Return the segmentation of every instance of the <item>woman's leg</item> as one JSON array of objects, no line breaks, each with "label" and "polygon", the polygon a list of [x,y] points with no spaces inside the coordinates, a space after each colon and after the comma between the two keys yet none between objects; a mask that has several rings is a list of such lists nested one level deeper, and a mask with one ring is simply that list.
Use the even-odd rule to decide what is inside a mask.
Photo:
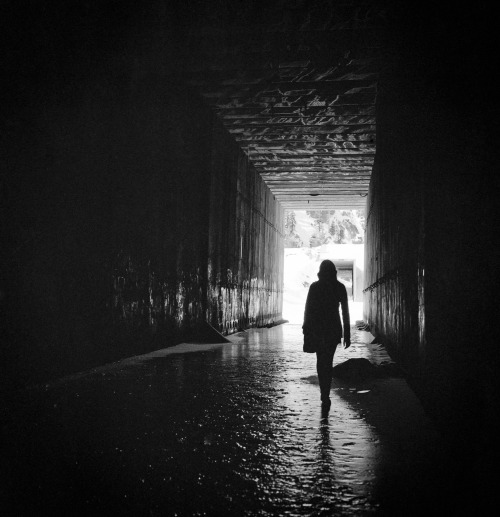
[{"label": "woman's leg", "polygon": [[330,400],[330,394],[332,378],[332,369],[333,359],[336,347],[337,346],[329,346],[317,351],[317,370],[320,387],[321,397],[322,404],[329,404]]}]

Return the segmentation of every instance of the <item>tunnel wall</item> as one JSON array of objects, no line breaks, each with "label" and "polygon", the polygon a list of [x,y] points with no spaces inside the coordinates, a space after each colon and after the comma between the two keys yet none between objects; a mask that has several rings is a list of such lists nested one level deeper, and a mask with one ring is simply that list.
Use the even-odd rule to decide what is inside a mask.
[{"label": "tunnel wall", "polygon": [[12,140],[18,172],[10,171],[6,201],[12,216],[6,230],[10,238],[4,279],[7,283],[8,321],[11,332],[8,352],[23,361],[19,368],[30,377],[58,374],[177,342],[205,315],[208,212],[209,200],[206,194],[210,184],[209,149],[206,137],[213,122],[211,116],[178,88],[162,84],[163,78],[148,74],[123,88],[123,70],[113,70],[89,82],[64,84],[65,93],[45,100],[35,114],[36,119],[30,135],[23,135],[22,143]]},{"label": "tunnel wall", "polygon": [[436,79],[430,83],[410,84],[393,80],[380,86],[377,117],[377,153],[367,204],[367,240],[365,246],[365,318],[378,340],[386,345],[393,359],[403,366],[407,379],[435,423],[442,437],[442,448],[450,466],[450,485],[454,489],[483,494],[486,501],[491,485],[489,473],[493,467],[489,453],[498,433],[499,388],[498,383],[499,352],[492,318],[498,282],[498,250],[494,243],[498,240],[498,203],[495,199],[498,182],[490,155],[494,127],[480,96],[469,98],[467,109],[462,108],[458,117],[456,106],[460,105],[463,91],[475,92],[474,85],[456,78]]},{"label": "tunnel wall", "polygon": [[[442,361],[457,371],[481,370],[477,363],[485,363],[484,373],[490,370],[488,363],[497,360],[497,351],[481,323],[490,310],[489,305],[493,299],[498,252],[493,244],[498,205],[494,197],[496,178],[492,173],[494,166],[489,157],[488,147],[491,136],[488,120],[478,101],[458,117],[452,103],[458,100],[463,82],[457,81],[454,90],[446,80],[448,98],[444,99],[421,84],[417,87],[392,81],[386,87],[379,85],[377,124],[377,153],[367,201],[367,241],[365,247],[365,316],[377,334],[390,346],[395,357],[410,369],[429,368]],[[473,361],[474,349],[479,356]]]},{"label": "tunnel wall", "polygon": [[284,246],[284,211],[254,169],[249,164],[248,159],[223,127],[217,123],[213,131],[214,150],[212,156],[212,179],[210,191],[208,278],[208,297],[207,320],[213,327],[223,333],[228,333],[249,327],[271,325],[281,321],[282,305]]},{"label": "tunnel wall", "polygon": [[377,151],[367,201],[365,260],[365,286],[364,290],[365,318],[371,325],[373,333],[383,337],[395,357],[407,367],[424,357],[425,349],[425,316],[423,309],[424,251],[425,247],[424,232],[425,211],[422,205],[423,195],[423,182],[420,167],[419,142],[415,139],[413,123],[418,125],[422,111],[418,103],[398,98],[399,85],[392,83],[386,87],[380,83],[378,91],[377,122]]},{"label": "tunnel wall", "polygon": [[73,49],[64,69],[61,64],[65,56],[40,53],[20,60],[29,70],[31,59],[36,61],[32,80],[13,92],[6,118],[8,122],[2,146],[5,171],[2,188],[2,261],[0,295],[3,336],[2,357],[2,380],[7,384],[23,384],[51,378],[120,358],[172,345],[197,335],[201,323],[207,320],[226,333],[248,325],[265,325],[281,317],[280,266],[282,243],[278,231],[282,218],[279,206],[207,106],[160,65],[155,54],[138,55],[132,51],[112,50],[93,56],[91,46],[76,60]]},{"label": "tunnel wall", "polygon": [[367,230],[365,250],[365,317],[379,340],[387,345],[392,357],[404,366],[408,380],[437,426],[442,438],[441,446],[448,454],[450,485],[456,493],[483,494],[474,498],[472,505],[489,499],[492,488],[490,472],[494,468],[491,451],[500,427],[498,418],[499,392],[498,374],[499,356],[494,317],[498,268],[498,179],[494,140],[498,132],[496,95],[490,88],[481,60],[488,54],[486,20],[476,26],[474,17],[450,21],[447,11],[406,11],[407,5],[393,26],[391,51],[397,58],[379,80],[377,103],[377,151],[367,204]]},{"label": "tunnel wall", "polygon": [[[481,55],[486,51],[487,35],[474,17],[461,22],[469,31],[468,43],[460,44],[461,54],[455,49],[458,39],[445,39],[439,15],[429,19],[427,11],[416,8],[395,11],[386,51],[396,57],[379,79],[377,99],[377,152],[367,200],[367,224],[365,254],[365,315],[374,329],[392,349],[393,354],[412,371],[429,371],[439,364],[447,371],[485,378],[498,359],[498,351],[481,322],[495,296],[497,249],[494,243],[499,236],[496,221],[498,215],[496,163],[491,151],[498,124],[494,116],[496,103],[481,68]],[[458,36],[456,25],[446,22],[451,34]],[[435,49],[440,49],[440,60],[436,60]]]}]

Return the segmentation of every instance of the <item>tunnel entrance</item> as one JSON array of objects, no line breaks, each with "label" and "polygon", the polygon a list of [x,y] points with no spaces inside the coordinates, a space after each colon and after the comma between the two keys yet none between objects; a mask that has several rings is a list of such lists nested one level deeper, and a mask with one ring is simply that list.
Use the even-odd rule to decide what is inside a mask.
[{"label": "tunnel entrance", "polygon": [[363,315],[364,239],[364,210],[322,210],[318,211],[300,210],[290,210],[285,213],[284,285],[283,292],[283,318],[294,324],[302,324],[304,308],[308,290],[311,283],[317,280],[317,273],[322,260],[329,259],[335,263],[338,271],[337,279],[346,286],[349,301],[351,321],[362,319]]}]

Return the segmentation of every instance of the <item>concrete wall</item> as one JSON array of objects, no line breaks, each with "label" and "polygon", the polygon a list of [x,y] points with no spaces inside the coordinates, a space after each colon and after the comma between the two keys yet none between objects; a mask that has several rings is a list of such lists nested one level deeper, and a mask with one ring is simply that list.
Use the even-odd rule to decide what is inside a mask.
[{"label": "concrete wall", "polygon": [[[498,351],[486,329],[494,293],[498,255],[494,242],[498,235],[496,220],[498,215],[496,161],[492,152],[495,130],[494,97],[481,77],[480,52],[485,51],[483,32],[468,32],[472,39],[465,49],[460,43],[461,54],[451,53],[454,48],[439,26],[434,28],[433,22],[444,23],[454,35],[456,27],[445,17],[437,19],[415,9],[396,18],[388,50],[398,57],[379,81],[377,104],[377,154],[367,202],[367,242],[365,248],[365,286],[366,316],[376,332],[383,336],[401,362],[414,371],[431,368],[440,360],[458,373],[465,369],[476,377],[484,377],[492,364],[498,362]],[[462,20],[464,29],[478,29],[472,19]],[[440,47],[441,61],[436,62],[434,52]],[[471,367],[474,362],[483,364],[484,368]],[[470,354],[478,356],[473,362]]]},{"label": "concrete wall", "polygon": [[442,433],[444,450],[449,449],[450,488],[456,493],[476,494],[472,505],[486,501],[491,490],[489,452],[499,430],[497,411],[499,394],[497,376],[500,357],[493,315],[495,311],[498,253],[495,243],[498,238],[498,180],[494,141],[496,95],[490,90],[481,59],[489,53],[485,43],[488,32],[484,26],[474,26],[474,15],[461,16],[458,23],[450,14],[433,9],[428,11],[401,13],[394,27],[391,52],[398,57],[379,83],[377,114],[377,154],[367,202],[367,218],[365,316],[375,332],[407,370],[409,380]]},{"label": "concrete wall", "polygon": [[377,120],[377,152],[367,202],[367,217],[365,255],[365,318],[373,328],[373,332],[384,337],[385,342],[391,347],[393,354],[406,368],[423,358],[425,343],[425,317],[419,309],[420,299],[418,291],[422,289],[424,266],[423,258],[424,242],[423,237],[424,211],[422,203],[423,195],[423,183],[420,165],[421,142],[416,138],[415,131],[419,134],[422,115],[421,105],[414,99],[399,97],[401,84],[379,84]]},{"label": "concrete wall", "polygon": [[173,77],[175,64],[168,52],[176,47],[148,33],[140,39],[141,17],[129,21],[137,32],[114,33],[106,24],[111,18],[89,8],[76,14],[79,22],[70,35],[61,33],[60,21],[72,16],[53,7],[32,14],[37,23],[24,20],[30,33],[13,36],[16,46],[9,55],[10,93],[4,108],[7,127],[3,134],[2,232],[0,288],[2,327],[2,380],[21,384],[59,375],[123,357],[177,343],[195,333],[200,322],[207,320],[226,333],[240,326],[263,324],[280,318],[282,245],[278,230],[283,221],[279,207],[206,106]]},{"label": "concrete wall", "polygon": [[[387,345],[393,358],[405,367],[410,383],[443,435],[442,450],[449,452],[450,484],[453,490],[488,495],[489,472],[488,453],[498,431],[498,380],[499,352],[494,325],[498,254],[494,247],[498,206],[495,197],[497,179],[490,174],[496,168],[488,156],[490,134],[484,118],[477,115],[483,110],[476,102],[457,117],[449,102],[458,101],[459,82],[456,89],[447,99],[437,98],[422,89],[420,96],[410,97],[411,86],[392,82],[387,94],[381,85],[377,121],[377,156],[368,198],[365,285],[365,318],[381,341]],[[403,98],[395,98],[394,91],[404,92]]]},{"label": "concrete wall", "polygon": [[285,213],[260,177],[250,165],[247,158],[227,132],[217,124],[213,133],[214,150],[212,157],[212,176],[210,200],[208,278],[208,300],[207,321],[221,332],[226,333],[251,326],[263,326],[281,321],[282,305],[284,246],[283,226]]}]

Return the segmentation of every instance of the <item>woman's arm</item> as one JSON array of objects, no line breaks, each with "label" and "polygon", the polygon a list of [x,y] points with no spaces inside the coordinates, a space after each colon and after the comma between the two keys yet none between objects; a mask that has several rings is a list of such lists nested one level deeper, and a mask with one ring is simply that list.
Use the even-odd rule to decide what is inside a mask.
[{"label": "woman's arm", "polygon": [[350,319],[348,301],[347,292],[345,287],[342,283],[341,294],[341,305],[343,325],[344,348],[348,348],[351,344],[350,337],[351,339],[350,332]]}]

